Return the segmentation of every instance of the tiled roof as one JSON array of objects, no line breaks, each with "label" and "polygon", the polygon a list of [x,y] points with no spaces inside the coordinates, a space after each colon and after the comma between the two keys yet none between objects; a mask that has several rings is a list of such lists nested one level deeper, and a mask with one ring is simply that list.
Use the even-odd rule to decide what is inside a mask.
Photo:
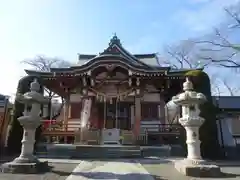
[{"label": "tiled roof", "polygon": [[0,95],[0,107],[4,107],[6,103],[7,96],[5,96],[1,94]]},{"label": "tiled roof", "polygon": [[1,94],[0,95],[0,101],[5,100],[6,96],[5,96]]},{"label": "tiled roof", "polygon": [[213,104],[214,104],[220,108],[227,109],[240,109],[240,96],[224,96],[216,97],[218,96],[213,96]]},{"label": "tiled roof", "polygon": [[[135,58],[141,58],[139,59],[144,58],[152,58],[156,57],[156,54],[154,53],[150,54],[134,54],[133,56],[137,57]],[[88,54],[78,54],[79,61],[80,60],[91,59],[97,56],[98,55]]]}]

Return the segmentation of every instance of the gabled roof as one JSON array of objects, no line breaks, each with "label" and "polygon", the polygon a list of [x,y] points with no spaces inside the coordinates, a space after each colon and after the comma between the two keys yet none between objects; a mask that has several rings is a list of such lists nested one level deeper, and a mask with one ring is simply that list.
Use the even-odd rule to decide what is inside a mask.
[{"label": "gabled roof", "polygon": [[113,65],[113,67],[116,65],[123,68],[127,69],[133,74],[147,76],[161,76],[165,75],[170,76],[177,76],[182,75],[186,72],[194,69],[179,69],[175,70],[165,66],[160,66],[158,62],[158,57],[156,53],[148,54],[136,54],[134,55],[128,52],[122,45],[119,38],[115,34],[110,41],[109,45],[103,52],[96,55],[78,54],[79,58],[79,62],[75,65],[67,68],[51,68],[49,72],[40,72],[33,70],[25,70],[28,75],[48,77],[57,76],[73,76],[78,75],[76,76],[87,74],[92,71],[100,67],[105,67],[109,65]]},{"label": "gabled roof", "polygon": [[[134,54],[132,55],[138,59],[147,58],[156,58],[157,54],[156,56],[156,53],[153,53],[149,54]],[[78,54],[78,59],[81,60],[89,60],[97,56],[98,55],[88,54]]]},{"label": "gabled roof", "polygon": [[98,55],[93,55],[79,54],[79,61],[83,60],[86,62],[78,62],[81,64],[87,63],[87,62],[102,56],[107,55],[111,55],[124,57],[129,63],[139,66],[151,68],[147,63],[141,61],[140,59],[153,58],[155,58],[157,64],[157,55],[153,53],[151,54],[138,54],[134,55],[128,52],[122,45],[119,38],[115,35],[114,35],[110,41],[109,45],[103,52]]},{"label": "gabled roof", "polygon": [[100,56],[103,55],[117,55],[125,57],[126,59],[127,60],[136,65],[141,66],[148,66],[148,65],[142,62],[133,55],[130,53],[125,49],[123,47],[121,43],[119,38],[115,35],[114,35],[110,41],[108,48],[106,49],[101,53],[100,52]]},{"label": "gabled roof", "polygon": [[222,109],[239,109],[240,111],[240,96],[224,96],[216,97],[218,96],[213,96],[213,104],[217,106]]},{"label": "gabled roof", "polygon": [[5,100],[6,96],[1,94],[0,95],[0,101]]},{"label": "gabled roof", "polygon": [[9,97],[1,94],[0,95],[0,107],[4,107],[6,105],[6,101],[8,98]]}]

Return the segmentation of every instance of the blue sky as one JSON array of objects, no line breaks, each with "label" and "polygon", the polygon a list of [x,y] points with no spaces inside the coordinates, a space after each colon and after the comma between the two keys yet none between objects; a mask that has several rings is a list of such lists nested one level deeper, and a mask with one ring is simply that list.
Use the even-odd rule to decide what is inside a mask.
[{"label": "blue sky", "polygon": [[72,62],[77,62],[77,53],[96,53],[100,52],[107,47],[110,37],[116,32],[125,48],[134,53],[146,53],[159,52],[162,46],[166,44],[176,43],[187,38],[201,36],[209,32],[225,19],[225,15],[223,11],[223,7],[234,4],[238,0],[174,0],[170,1],[164,0],[153,1],[139,0],[23,0],[19,1],[11,0],[0,0],[0,59],[3,68],[0,72],[0,82],[1,86],[0,93],[11,95],[15,93],[18,80],[24,73],[23,69],[27,67],[20,63],[20,61],[27,58],[32,58],[36,55],[44,55],[52,57],[59,57]]}]

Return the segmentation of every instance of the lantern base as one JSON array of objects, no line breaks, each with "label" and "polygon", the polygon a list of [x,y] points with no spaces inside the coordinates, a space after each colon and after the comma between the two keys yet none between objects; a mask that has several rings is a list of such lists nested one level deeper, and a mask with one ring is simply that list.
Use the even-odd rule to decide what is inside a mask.
[{"label": "lantern base", "polygon": [[32,162],[20,163],[13,161],[12,162],[8,162],[1,165],[1,172],[4,173],[9,173],[16,174],[14,173],[23,174],[35,174],[43,172],[45,172],[49,171],[49,169],[48,162]]},{"label": "lantern base", "polygon": [[184,175],[188,176],[197,177],[219,177],[222,175],[220,167],[216,165],[211,164],[206,161],[202,160],[193,160],[183,159],[185,160],[180,160],[175,162],[175,169],[177,170]]}]

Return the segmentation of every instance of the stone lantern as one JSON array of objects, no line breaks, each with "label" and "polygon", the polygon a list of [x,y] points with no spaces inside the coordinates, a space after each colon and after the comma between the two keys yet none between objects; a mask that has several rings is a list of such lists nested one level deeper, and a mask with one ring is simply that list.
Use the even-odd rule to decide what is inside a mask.
[{"label": "stone lantern", "polygon": [[179,120],[179,123],[185,128],[186,132],[186,138],[187,150],[188,154],[186,159],[175,162],[175,168],[180,172],[186,175],[191,176],[218,176],[221,171],[219,167],[215,165],[213,165],[206,161],[202,159],[201,154],[200,145],[201,141],[199,139],[199,129],[203,123],[204,123],[205,119],[199,116],[200,112],[199,105],[206,101],[206,97],[201,93],[195,92],[193,89],[193,85],[187,77],[185,82],[183,84],[183,90],[184,92],[177,95],[172,98],[173,102],[178,105],[182,107],[182,116]]},{"label": "stone lantern", "polygon": [[41,122],[41,116],[40,118],[41,109],[41,105],[48,104],[49,100],[49,99],[45,97],[40,93],[38,91],[40,90],[40,86],[36,79],[30,85],[30,92],[28,92],[24,94],[17,94],[16,98],[16,102],[17,101],[24,104],[24,109],[23,116],[19,117],[18,120],[22,126],[24,131],[23,133],[21,153],[19,157],[15,158],[12,162],[10,162],[3,164],[1,168],[2,172],[19,173],[37,173],[40,169],[40,171],[46,169],[48,166],[47,162],[40,162],[33,154],[34,147],[35,141],[35,135],[36,129],[40,126]]}]

